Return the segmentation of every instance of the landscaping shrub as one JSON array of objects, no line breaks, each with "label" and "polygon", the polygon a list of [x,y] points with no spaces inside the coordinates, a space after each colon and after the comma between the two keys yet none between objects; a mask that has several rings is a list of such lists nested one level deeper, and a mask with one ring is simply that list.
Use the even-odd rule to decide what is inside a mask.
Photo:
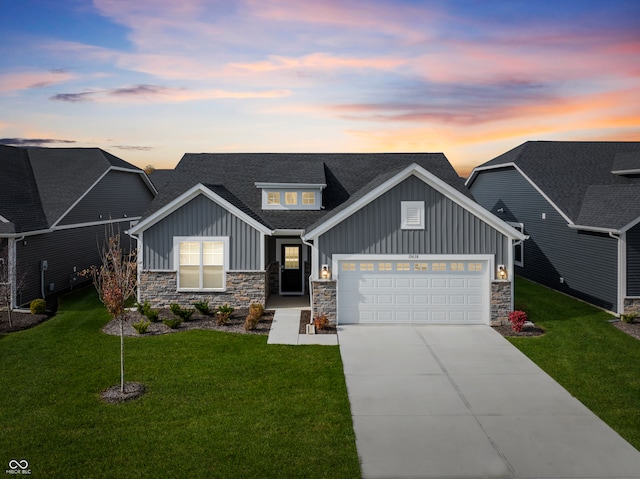
[{"label": "landscaping shrub", "polygon": [[623,323],[629,324],[633,323],[635,319],[638,315],[638,313],[629,313],[627,314],[621,314],[620,319]]},{"label": "landscaping shrub", "polygon": [[256,329],[262,315],[264,311],[264,305],[257,303],[252,303],[249,308],[249,313],[245,320],[244,329],[247,331]]},{"label": "landscaping shrub", "polygon": [[226,324],[234,310],[235,309],[227,304],[223,305],[218,307],[218,310],[216,314],[216,324],[221,326]]},{"label": "landscaping shrub", "polygon": [[163,324],[167,326],[172,329],[176,329],[182,324],[183,320],[180,318],[167,318],[162,320]]},{"label": "landscaping shrub", "polygon": [[146,301],[142,304],[138,303],[135,305],[138,312],[146,317],[149,321],[153,322],[157,322],[159,318],[159,309],[153,309],[148,301]]},{"label": "landscaping shrub", "polygon": [[249,314],[256,316],[259,318],[263,315],[264,311],[264,307],[262,304],[258,303],[251,303],[249,307]]},{"label": "landscaping shrub", "polygon": [[321,314],[323,315],[316,316],[314,319],[314,324],[317,330],[322,330],[328,327],[329,323],[328,319],[325,314]]},{"label": "landscaping shrub", "polygon": [[209,314],[210,311],[209,304],[206,300],[201,302],[196,302],[195,301],[194,306],[200,313],[205,315]]},{"label": "landscaping shrub", "polygon": [[528,320],[527,315],[524,311],[518,310],[510,312],[508,318],[512,326],[512,328],[515,332],[519,332],[522,330],[524,323]]},{"label": "landscaping shrub", "polygon": [[132,325],[136,331],[140,334],[145,334],[151,322],[144,319],[140,321],[132,324]]},{"label": "landscaping shrub", "polygon": [[30,304],[30,310],[31,314],[45,314],[46,312],[46,301],[43,299],[34,299]]},{"label": "landscaping shrub", "polygon": [[181,308],[178,304],[173,303],[170,305],[170,309],[173,314],[184,321],[188,321],[192,318],[191,317],[195,312],[195,310],[191,309],[185,309]]}]

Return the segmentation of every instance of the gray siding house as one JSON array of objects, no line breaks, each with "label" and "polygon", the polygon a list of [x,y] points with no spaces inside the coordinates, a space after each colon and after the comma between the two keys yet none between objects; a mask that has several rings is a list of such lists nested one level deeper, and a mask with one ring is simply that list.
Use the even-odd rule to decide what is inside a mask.
[{"label": "gray siding house", "polygon": [[265,303],[270,295],[309,295],[313,315],[325,314],[332,321],[343,323],[377,322],[382,323],[427,322],[465,324],[495,324],[505,320],[512,306],[513,243],[524,240],[525,236],[477,204],[443,154],[186,154],[172,173],[164,172],[161,190],[142,220],[128,231],[139,241],[139,300],[162,308],[173,302],[185,305],[204,300],[216,305],[246,306],[251,302]]},{"label": "gray siding house", "polygon": [[640,142],[559,142],[531,141],[524,144],[474,169],[466,183],[479,203],[496,215],[530,237],[526,242],[516,248],[514,260],[517,274],[615,313],[640,311]]},{"label": "gray siding house", "polygon": [[156,191],[143,171],[124,161],[98,148],[21,148],[0,146],[0,249],[3,253],[1,261],[7,261],[12,293],[12,307],[24,305],[34,299],[65,291],[80,281],[78,272],[100,262],[100,249],[110,228],[121,233],[128,246],[133,240],[123,233],[138,220],[154,198]]}]

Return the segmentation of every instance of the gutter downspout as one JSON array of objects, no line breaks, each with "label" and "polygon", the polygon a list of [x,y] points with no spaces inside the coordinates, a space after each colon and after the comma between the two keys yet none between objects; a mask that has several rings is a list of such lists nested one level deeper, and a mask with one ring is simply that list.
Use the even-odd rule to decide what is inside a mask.
[{"label": "gutter downspout", "polygon": [[310,324],[312,324],[314,316],[313,299],[313,295],[312,284],[313,278],[317,273],[317,264],[316,257],[317,249],[313,243],[309,243],[305,238],[305,237],[301,235],[301,239],[303,243],[311,248],[311,273],[308,280],[308,288],[310,300]]},{"label": "gutter downspout", "polygon": [[624,266],[626,263],[626,242],[621,235],[618,235],[612,231],[608,231],[608,235],[612,238],[618,240],[618,245],[617,278],[618,283],[617,292],[617,317],[624,313],[624,298],[626,294],[626,272]]}]

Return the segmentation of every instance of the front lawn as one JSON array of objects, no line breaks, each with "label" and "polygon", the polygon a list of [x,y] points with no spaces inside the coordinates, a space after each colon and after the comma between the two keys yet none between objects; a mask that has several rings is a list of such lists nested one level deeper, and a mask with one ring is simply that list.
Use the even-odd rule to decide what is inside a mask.
[{"label": "front lawn", "polygon": [[607,322],[615,317],[598,309],[523,279],[516,278],[515,290],[516,308],[525,310],[532,321],[546,330],[545,336],[530,338],[507,338],[572,394],[634,446],[640,450],[640,341],[620,331]]},{"label": "front lawn", "polygon": [[27,460],[33,477],[78,478],[172,477],[209,478],[263,477],[352,478],[361,476],[339,348],[322,346],[283,346],[266,344],[267,337],[197,330],[156,337],[127,338],[125,346],[126,381],[141,381],[147,386],[148,394],[135,401],[118,405],[104,404],[99,397],[100,390],[119,383],[119,338],[105,335],[99,329],[110,320],[91,286],[63,298],[57,316],[34,329],[0,336],[0,471],[12,460]]}]

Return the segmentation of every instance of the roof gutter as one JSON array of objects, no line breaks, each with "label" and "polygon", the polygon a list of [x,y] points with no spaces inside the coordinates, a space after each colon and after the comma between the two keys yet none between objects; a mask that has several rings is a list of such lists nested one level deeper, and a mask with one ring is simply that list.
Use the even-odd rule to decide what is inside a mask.
[{"label": "roof gutter", "polygon": [[609,234],[610,236],[613,234],[620,234],[619,230],[612,228],[607,228],[590,226],[573,224],[569,224],[567,225],[570,229],[588,231],[593,232]]}]

